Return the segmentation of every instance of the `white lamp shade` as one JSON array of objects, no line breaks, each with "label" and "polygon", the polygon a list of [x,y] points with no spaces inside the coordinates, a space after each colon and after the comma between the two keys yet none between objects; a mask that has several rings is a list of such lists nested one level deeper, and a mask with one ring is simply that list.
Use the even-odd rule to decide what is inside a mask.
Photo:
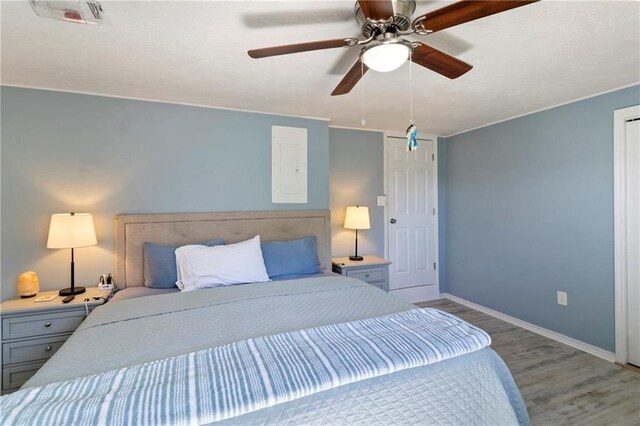
[{"label": "white lamp shade", "polygon": [[92,215],[87,213],[64,213],[62,214],[52,214],[51,219],[48,238],[47,247],[55,249],[84,247],[98,244],[97,241]]},{"label": "white lamp shade", "polygon": [[404,44],[400,43],[390,43],[386,44],[381,44],[373,46],[362,53],[362,60],[368,68],[378,72],[389,72],[398,68],[406,62],[409,56],[410,48]]},{"label": "white lamp shade", "polygon": [[358,206],[348,206],[346,212],[344,227],[348,229],[370,229],[369,211],[368,207]]}]

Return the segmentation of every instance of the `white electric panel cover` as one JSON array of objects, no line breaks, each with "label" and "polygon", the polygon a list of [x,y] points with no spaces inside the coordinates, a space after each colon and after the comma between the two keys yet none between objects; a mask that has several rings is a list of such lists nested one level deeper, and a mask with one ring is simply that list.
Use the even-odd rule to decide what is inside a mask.
[{"label": "white electric panel cover", "polygon": [[307,203],[307,129],[278,126],[272,126],[272,203]]}]

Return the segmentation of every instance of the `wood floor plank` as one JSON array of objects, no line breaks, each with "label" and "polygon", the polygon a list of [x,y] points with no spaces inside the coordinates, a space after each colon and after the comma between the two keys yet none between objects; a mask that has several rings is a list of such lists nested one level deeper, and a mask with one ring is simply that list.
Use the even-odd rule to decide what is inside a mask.
[{"label": "wood floor plank", "polygon": [[446,299],[440,299],[434,301],[419,303],[420,307],[433,307],[456,315],[488,332],[492,338],[492,347],[505,361],[512,373],[525,401],[533,425],[640,425],[640,374],[558,342]]}]

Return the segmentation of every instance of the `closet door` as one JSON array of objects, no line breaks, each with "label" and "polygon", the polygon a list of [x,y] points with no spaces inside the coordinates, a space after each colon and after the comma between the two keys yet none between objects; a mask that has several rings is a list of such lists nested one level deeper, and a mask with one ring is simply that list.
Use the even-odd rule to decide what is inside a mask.
[{"label": "closet door", "polygon": [[640,366],[640,119],[625,122],[626,168],[626,202],[627,246],[626,250],[627,262],[627,303],[628,363]]},{"label": "closet door", "polygon": [[419,148],[411,153],[406,151],[406,138],[388,137],[386,158],[387,164],[388,216],[389,214],[388,235],[389,259],[391,263],[389,273],[389,287],[391,291],[415,287],[434,286],[436,269],[434,232],[435,228],[435,184],[433,146],[434,140],[419,140]]}]

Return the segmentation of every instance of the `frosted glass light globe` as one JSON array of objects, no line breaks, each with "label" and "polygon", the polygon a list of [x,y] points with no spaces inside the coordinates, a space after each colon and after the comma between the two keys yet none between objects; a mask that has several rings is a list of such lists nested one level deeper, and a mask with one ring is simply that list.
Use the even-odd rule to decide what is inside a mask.
[{"label": "frosted glass light globe", "polygon": [[372,46],[363,51],[361,58],[365,65],[372,70],[380,72],[389,72],[398,68],[408,60],[410,48],[407,44],[400,42],[384,42]]}]

